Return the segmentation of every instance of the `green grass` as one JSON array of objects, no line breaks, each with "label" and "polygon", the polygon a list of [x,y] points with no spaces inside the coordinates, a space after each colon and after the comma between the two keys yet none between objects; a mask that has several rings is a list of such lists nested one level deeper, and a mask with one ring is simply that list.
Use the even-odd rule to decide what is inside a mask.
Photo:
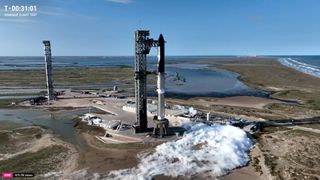
[{"label": "green grass", "polygon": [[[72,86],[77,85],[88,85],[103,84],[115,82],[123,82],[132,83],[133,79],[134,73],[132,68],[124,67],[119,67],[111,68],[71,68],[57,69],[53,71],[54,84],[57,86],[64,85],[62,86],[68,85]],[[14,86],[38,86],[45,87],[45,70],[0,70],[0,84],[7,87]]]},{"label": "green grass", "polygon": [[31,172],[36,174],[37,175],[55,171],[67,156],[67,154],[65,153],[68,149],[64,147],[56,145],[52,146],[50,146],[41,150],[37,152],[30,152],[19,155],[4,161],[0,161],[0,172],[10,171],[11,172]]},{"label": "green grass", "polygon": [[7,108],[11,106],[12,102],[16,102],[19,100],[15,99],[0,99],[0,108]]},{"label": "green grass", "polygon": [[320,110],[320,92],[317,91],[313,92],[309,92],[297,90],[284,90],[286,91],[281,91],[274,94],[272,96],[276,98],[292,100],[297,100],[303,102],[303,104],[301,107],[311,108],[312,109],[316,110]]}]

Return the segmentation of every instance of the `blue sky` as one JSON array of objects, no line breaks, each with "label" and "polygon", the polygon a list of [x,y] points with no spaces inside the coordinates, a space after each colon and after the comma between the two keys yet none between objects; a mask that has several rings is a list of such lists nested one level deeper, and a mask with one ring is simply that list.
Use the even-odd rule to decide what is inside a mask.
[{"label": "blue sky", "polygon": [[[134,55],[134,31],[138,29],[149,29],[152,38],[156,38],[162,32],[167,42],[166,47],[167,55],[257,55],[296,54],[306,55],[311,54],[320,54],[320,0],[314,0],[1,0],[0,5],[0,56],[43,55],[42,40],[47,39],[52,40],[52,55]],[[37,5],[38,17],[4,17],[4,5]],[[155,53],[154,49],[151,53]]]}]

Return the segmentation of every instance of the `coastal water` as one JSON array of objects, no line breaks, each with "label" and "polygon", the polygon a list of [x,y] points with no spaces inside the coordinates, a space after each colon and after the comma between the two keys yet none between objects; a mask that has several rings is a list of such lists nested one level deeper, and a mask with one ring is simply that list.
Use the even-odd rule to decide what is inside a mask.
[{"label": "coastal water", "polygon": [[[167,65],[166,70],[166,90],[168,94],[174,95],[176,94],[189,96],[196,95],[200,96],[203,95],[223,96],[240,95],[246,95],[265,96],[265,93],[258,91],[247,86],[237,79],[238,75],[231,72],[219,69],[212,70],[205,65],[190,64],[192,61],[201,60],[214,60],[218,58],[220,60],[228,56],[219,57],[215,56],[167,56],[166,61]],[[134,57],[130,56],[119,56],[115,57],[105,56],[66,56],[68,57],[61,56],[53,57],[53,67],[57,69],[59,68],[86,67],[94,68],[99,67],[134,67]],[[44,69],[44,61],[43,57],[0,57],[0,70],[40,69]],[[148,59],[148,70],[152,71],[156,70],[157,58],[151,55]]]},{"label": "coastal water", "polygon": [[[77,67],[109,67],[134,66],[134,56],[58,56],[56,57],[52,57],[53,68]],[[6,70],[29,69],[44,69],[44,58],[40,56],[35,56],[33,57],[29,56],[24,57],[0,57],[0,70]],[[213,58],[209,56],[166,56],[167,63],[176,63],[182,61],[191,61],[195,60],[208,59]],[[149,56],[148,59],[148,64],[156,64],[157,61],[155,56]]]},{"label": "coastal water", "polygon": [[266,96],[265,92],[258,91],[247,86],[241,82],[237,79],[238,75],[234,73],[227,71],[219,69],[212,69],[205,65],[201,64],[191,64],[185,63],[183,64],[169,64],[167,67],[168,71],[166,79],[166,90],[168,95],[180,96],[190,96],[194,95],[201,96],[223,96],[244,95]]},{"label": "coastal water", "polygon": [[279,62],[286,66],[290,67],[307,74],[320,78],[320,56],[280,56],[282,57],[277,57],[279,58]]},{"label": "coastal water", "polygon": [[22,127],[26,126],[37,125],[43,126],[52,130],[54,134],[58,136],[62,139],[73,144],[77,144],[78,137],[75,130],[74,126],[75,122],[72,121],[73,118],[88,112],[88,109],[83,109],[63,110],[53,111],[37,109],[0,109],[0,127],[2,123],[3,124],[8,123],[12,124],[12,123],[18,127]]}]

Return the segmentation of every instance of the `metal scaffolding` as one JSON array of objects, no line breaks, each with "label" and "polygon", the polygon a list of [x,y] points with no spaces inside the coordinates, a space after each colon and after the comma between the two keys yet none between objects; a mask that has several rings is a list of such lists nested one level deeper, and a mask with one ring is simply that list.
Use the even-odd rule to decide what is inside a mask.
[{"label": "metal scaffolding", "polygon": [[48,99],[48,104],[49,102],[49,101],[54,100],[53,80],[52,73],[52,67],[51,52],[51,48],[50,41],[43,41],[44,47],[45,61],[46,79],[47,83]]},{"label": "metal scaffolding", "polygon": [[136,112],[136,118],[135,129],[136,133],[144,132],[148,129],[147,116],[147,75],[151,73],[147,71],[147,54],[149,54],[151,47],[158,47],[158,91],[158,116],[154,117],[155,126],[154,129],[154,135],[158,128],[160,132],[160,136],[162,136],[164,131],[166,132],[168,125],[168,121],[165,117],[164,106],[164,86],[165,82],[164,77],[164,58],[165,54],[164,49],[164,44],[165,42],[163,37],[161,34],[158,40],[149,39],[149,31],[143,30],[139,30],[135,32],[135,90]]},{"label": "metal scaffolding", "polygon": [[135,129],[136,133],[143,132],[145,132],[147,128],[147,101],[146,90],[147,70],[147,55],[150,51],[147,51],[147,47],[145,42],[147,41],[149,35],[149,31],[144,31],[140,30],[135,32],[135,91],[136,113],[136,120]]},{"label": "metal scaffolding", "polygon": [[148,126],[147,123],[147,97],[146,92],[147,74],[150,72],[147,72],[147,54],[149,54],[151,47],[155,47],[158,46],[157,41],[148,38],[149,34],[149,31],[145,30],[139,30],[135,32],[135,91],[136,111],[136,115],[137,113],[135,127],[136,133],[142,132],[146,132]]}]

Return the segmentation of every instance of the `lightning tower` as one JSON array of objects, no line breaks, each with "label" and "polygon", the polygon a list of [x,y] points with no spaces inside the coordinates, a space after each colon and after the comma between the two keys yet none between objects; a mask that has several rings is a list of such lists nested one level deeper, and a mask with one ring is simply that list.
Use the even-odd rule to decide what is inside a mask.
[{"label": "lightning tower", "polygon": [[45,61],[46,79],[47,83],[46,83],[48,95],[48,104],[49,102],[49,101],[54,100],[53,80],[52,73],[52,65],[51,52],[51,48],[50,41],[43,41],[44,47]]}]

